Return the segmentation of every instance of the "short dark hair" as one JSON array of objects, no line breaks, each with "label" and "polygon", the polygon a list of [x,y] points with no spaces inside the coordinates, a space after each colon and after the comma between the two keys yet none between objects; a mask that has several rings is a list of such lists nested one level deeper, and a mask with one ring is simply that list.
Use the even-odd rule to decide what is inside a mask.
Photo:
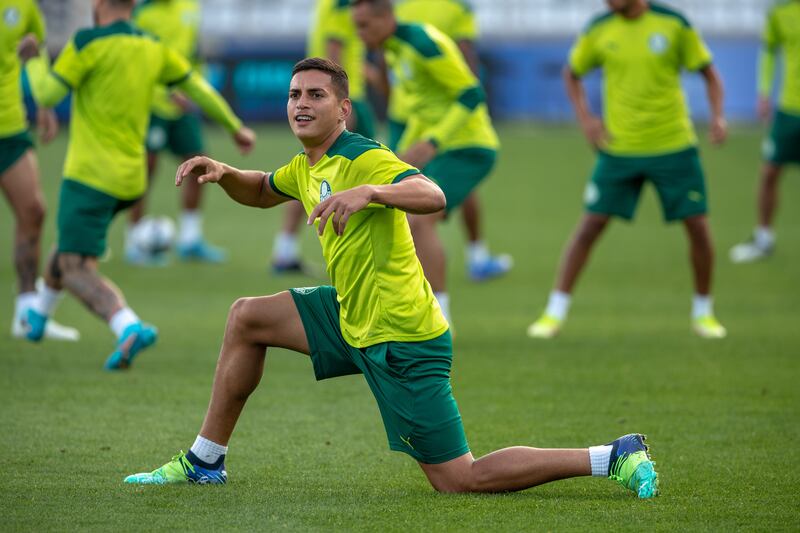
[{"label": "short dark hair", "polygon": [[304,59],[295,64],[292,71],[292,78],[299,72],[314,70],[319,70],[329,75],[335,92],[340,99],[344,99],[349,97],[349,80],[346,72],[341,66],[326,58],[313,57]]},{"label": "short dark hair", "polygon": [[350,3],[351,7],[358,6],[356,5],[366,4],[370,6],[374,12],[379,13],[384,13],[393,11],[393,5],[391,0],[351,0]]},{"label": "short dark hair", "polygon": [[130,8],[134,7],[135,3],[135,0],[110,0],[110,4],[116,7],[121,7]]}]

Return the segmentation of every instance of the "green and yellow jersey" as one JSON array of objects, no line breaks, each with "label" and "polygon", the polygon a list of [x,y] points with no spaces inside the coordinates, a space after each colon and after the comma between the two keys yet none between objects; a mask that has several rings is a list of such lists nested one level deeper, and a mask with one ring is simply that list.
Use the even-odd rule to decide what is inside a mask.
[{"label": "green and yellow jersey", "polygon": [[443,151],[460,148],[477,147],[496,149],[500,143],[489,117],[485,94],[478,80],[469,68],[455,42],[431,25],[398,24],[395,33],[384,44],[387,62],[395,74],[395,83],[408,95],[411,113],[407,121],[407,127],[397,149],[402,152],[418,141],[431,140]]},{"label": "green and yellow jersey", "polygon": [[39,42],[45,42],[45,23],[37,4],[32,0],[0,0],[0,137],[7,137],[18,134],[26,130],[28,126],[22,93],[20,77],[21,71],[20,63],[17,54],[17,47],[21,39],[26,35],[32,33],[38,38]]},{"label": "green and yellow jersey", "polygon": [[366,48],[356,32],[355,24],[352,20],[349,5],[349,0],[318,0],[316,9],[308,37],[307,48],[307,57],[328,57],[327,45],[328,41],[333,40],[339,42],[342,46],[341,65],[348,74],[350,89],[350,98],[354,100],[364,100],[366,96],[366,91],[364,71],[364,63],[366,55]]},{"label": "green and yellow jersey", "polygon": [[612,12],[595,18],[575,42],[570,54],[569,63],[574,74],[580,77],[597,68],[602,68],[604,76],[604,121],[611,138],[606,151],[616,155],[655,155],[678,151],[696,144],[697,138],[689,114],[680,79],[682,69],[697,71],[709,65],[712,60],[711,54],[699,34],[681,14],[652,2],[645,14],[632,21]]},{"label": "green and yellow jersey", "polygon": [[[404,23],[429,24],[435,27],[457,43],[461,41],[473,41],[477,39],[478,33],[477,21],[474,12],[466,2],[459,0],[402,0],[395,5],[395,13],[398,20]],[[405,123],[410,112],[409,99],[401,87],[392,87],[388,113],[389,119],[399,123]]]},{"label": "green and yellow jersey", "polygon": [[35,100],[42,106],[51,107],[64,98],[71,88],[73,94],[69,144],[64,170],[64,176],[122,200],[136,199],[146,190],[145,141],[154,89],[158,84],[174,85],[189,95],[209,116],[232,132],[240,128],[241,124],[224,101],[200,76],[193,73],[191,66],[185,58],[153,37],[123,19],[108,25],[78,31],[65,46],[50,71],[46,55],[30,60],[26,68]]},{"label": "green and yellow jersey", "polygon": [[[320,238],[329,276],[337,292],[340,305],[340,324],[343,337],[351,346],[362,348],[383,342],[414,342],[432,339],[444,333],[448,327],[417,257],[405,212],[376,204],[353,214],[348,221],[344,234],[340,237],[328,226]],[[278,193],[301,201],[309,214],[317,204],[333,194],[365,184],[381,185],[394,183],[420,172],[401,161],[383,145],[345,130],[318,163],[310,166],[305,152],[295,156],[290,163],[270,175],[270,185]]]},{"label": "green and yellow jersey", "polygon": [[783,82],[778,105],[781,110],[796,115],[800,114],[800,0],[785,0],[776,4],[769,12],[767,18],[763,35],[763,49],[760,62],[759,94],[768,96],[771,92],[774,75],[775,56],[781,51],[783,58]]},{"label": "green and yellow jersey", "polygon": [[[200,7],[197,0],[148,0],[138,5],[134,13],[134,24],[143,30],[154,35],[165,44],[190,61],[196,69],[199,65],[198,48],[198,37],[200,22]],[[183,115],[183,110],[170,99],[170,90],[164,86],[159,86],[153,99],[153,113],[164,119],[177,119]]]}]

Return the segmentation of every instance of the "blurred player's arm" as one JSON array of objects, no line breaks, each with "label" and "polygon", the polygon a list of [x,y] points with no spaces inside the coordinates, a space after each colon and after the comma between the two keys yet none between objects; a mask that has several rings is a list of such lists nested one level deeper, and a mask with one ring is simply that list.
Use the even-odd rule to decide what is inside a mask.
[{"label": "blurred player's arm", "polygon": [[275,191],[270,184],[271,173],[253,170],[242,170],[204,156],[198,156],[188,160],[178,167],[175,180],[176,186],[180,186],[186,178],[194,176],[199,184],[212,183],[218,183],[232,199],[241,204],[253,207],[266,208],[274,206],[292,199]]},{"label": "blurred player's arm", "polygon": [[365,62],[364,67],[365,77],[368,83],[371,87],[385,98],[390,98],[391,88],[389,77],[388,67],[384,53],[381,51],[376,51],[374,56],[375,64]]},{"label": "blurred player's arm", "polygon": [[699,70],[706,83],[707,95],[711,111],[710,136],[712,143],[716,144],[720,144],[724,142],[727,136],[727,122],[724,115],[723,105],[724,99],[724,89],[722,81],[716,68],[712,65],[708,65]]},{"label": "blurred player's arm", "polygon": [[[44,18],[39,8],[36,3],[32,3],[31,15],[28,26],[26,30],[27,37],[25,37],[19,45],[19,51],[24,54],[23,50],[29,44],[38,51],[39,43],[44,43],[46,39],[46,26]],[[42,106],[37,103],[36,108],[36,128],[40,139],[42,143],[48,143],[54,139],[58,132],[59,126],[57,118],[54,111],[50,108]]]},{"label": "blurred player's arm", "polygon": [[607,145],[609,141],[609,136],[601,118],[592,113],[587,99],[584,85],[581,79],[570,66],[566,66],[563,71],[563,77],[568,97],[573,107],[577,118],[585,136],[589,142],[595,149],[599,149]]},{"label": "blurred player's arm", "polygon": [[25,67],[33,97],[38,107],[52,108],[68,95],[71,87],[68,82],[50,70],[49,58],[43,46],[40,51],[38,40],[33,34],[28,34],[20,43],[18,50],[19,56]]},{"label": "blurred player's arm", "polygon": [[772,93],[775,76],[776,66],[776,60],[780,45],[779,33],[776,19],[773,10],[767,17],[762,38],[762,46],[759,57],[758,64],[758,73],[757,92],[758,96],[757,107],[758,116],[763,120],[767,119],[770,115],[771,107],[770,98]]},{"label": "blurred player's arm", "polygon": [[476,77],[479,77],[479,59],[474,41],[465,39],[460,39],[457,44],[463,55],[470,69]]}]

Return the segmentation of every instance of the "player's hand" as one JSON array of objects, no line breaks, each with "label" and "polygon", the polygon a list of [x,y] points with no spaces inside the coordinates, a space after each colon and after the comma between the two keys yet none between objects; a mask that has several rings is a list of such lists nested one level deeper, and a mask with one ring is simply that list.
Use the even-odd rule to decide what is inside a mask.
[{"label": "player's hand", "polygon": [[51,142],[57,134],[59,129],[59,124],[55,113],[52,109],[39,107],[41,108],[37,108],[36,117],[37,128],[40,141],[45,144]]},{"label": "player's hand", "polygon": [[710,124],[709,138],[712,144],[716,145],[720,145],[724,143],[727,137],[728,124],[725,118],[720,116],[721,117],[713,117]]},{"label": "player's hand", "polygon": [[233,134],[233,139],[242,154],[248,154],[254,147],[256,140],[256,136],[255,132],[246,126],[243,126]]},{"label": "player's hand", "polygon": [[186,95],[179,91],[172,91],[170,94],[171,101],[179,107],[181,111],[185,113],[191,110],[193,106],[192,102]]},{"label": "player's hand", "polygon": [[366,207],[372,201],[372,187],[363,185],[333,195],[317,205],[310,214],[307,223],[309,225],[313,224],[316,219],[320,219],[318,230],[318,235],[323,235],[328,219],[330,219],[333,231],[339,236],[343,235],[347,222],[352,214]]},{"label": "player's hand", "polygon": [[605,128],[603,121],[598,116],[590,115],[580,121],[581,127],[588,142],[596,149],[601,149],[607,146],[610,140],[610,136]]},{"label": "player's hand", "polygon": [[29,33],[21,39],[17,47],[17,53],[22,63],[24,63],[33,58],[39,55],[39,42],[35,34]]},{"label": "player's hand", "polygon": [[757,114],[759,119],[763,121],[767,121],[771,114],[771,102],[769,98],[765,96],[759,96],[757,102]]},{"label": "player's hand", "polygon": [[436,146],[431,141],[420,141],[411,146],[401,157],[403,161],[419,169],[423,168],[436,156],[437,150]]},{"label": "player's hand", "polygon": [[175,182],[176,186],[181,186],[185,178],[192,176],[196,177],[199,184],[218,182],[224,176],[224,166],[223,164],[205,156],[197,156],[186,161],[179,166],[176,175]]}]

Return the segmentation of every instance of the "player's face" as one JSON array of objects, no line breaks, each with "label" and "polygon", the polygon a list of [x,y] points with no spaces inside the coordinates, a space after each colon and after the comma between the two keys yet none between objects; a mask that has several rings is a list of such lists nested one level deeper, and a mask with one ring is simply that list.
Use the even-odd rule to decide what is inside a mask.
[{"label": "player's face", "polygon": [[368,48],[373,49],[380,47],[385,40],[393,33],[393,17],[391,13],[376,13],[370,5],[363,3],[355,6],[351,9],[354,22],[359,36]]},{"label": "player's face", "polygon": [[625,11],[634,5],[639,1],[637,0],[606,0],[609,9],[615,12],[621,12]]},{"label": "player's face", "polygon": [[311,146],[318,144],[325,140],[340,124],[344,122],[351,111],[351,104],[349,99],[340,99],[336,94],[329,74],[316,70],[298,72],[291,80],[287,108],[287,114],[291,129],[295,135],[304,145]]}]

